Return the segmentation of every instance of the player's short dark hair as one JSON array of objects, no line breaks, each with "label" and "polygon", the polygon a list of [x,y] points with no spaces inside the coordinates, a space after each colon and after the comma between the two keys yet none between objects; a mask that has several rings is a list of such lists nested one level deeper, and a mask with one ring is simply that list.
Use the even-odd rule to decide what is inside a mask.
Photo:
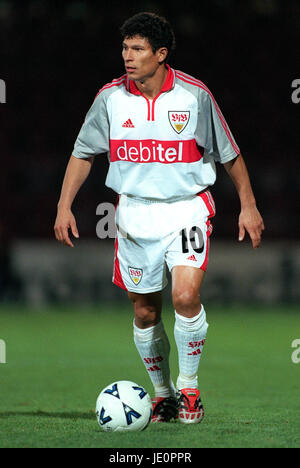
[{"label": "player's short dark hair", "polygon": [[165,60],[166,63],[173,52],[174,52],[176,44],[174,32],[169,23],[165,18],[149,12],[141,12],[126,20],[120,29],[123,40],[126,38],[131,38],[138,35],[148,40],[154,53],[161,47],[166,47],[168,50],[168,54]]}]

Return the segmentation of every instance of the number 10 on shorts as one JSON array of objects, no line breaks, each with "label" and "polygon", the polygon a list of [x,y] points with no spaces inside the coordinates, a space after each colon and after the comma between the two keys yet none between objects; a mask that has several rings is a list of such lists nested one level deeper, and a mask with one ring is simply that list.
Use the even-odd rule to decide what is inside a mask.
[{"label": "number 10 on shorts", "polygon": [[204,242],[203,235],[201,230],[198,226],[194,226],[190,229],[185,228],[181,230],[182,246],[182,251],[183,253],[187,253],[190,251],[190,247],[197,253],[199,254],[203,252],[204,248]]}]

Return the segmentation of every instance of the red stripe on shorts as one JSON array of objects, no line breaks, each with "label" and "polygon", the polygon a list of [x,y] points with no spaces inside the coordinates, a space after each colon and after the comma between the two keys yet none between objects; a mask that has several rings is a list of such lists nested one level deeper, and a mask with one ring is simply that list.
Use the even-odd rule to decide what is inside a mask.
[{"label": "red stripe on shorts", "polygon": [[127,289],[123,281],[122,274],[121,276],[120,266],[118,258],[118,240],[116,237],[115,244],[115,249],[114,266],[113,283],[123,289],[127,291]]},{"label": "red stripe on shorts", "polygon": [[[120,266],[118,258],[118,240],[117,235],[116,233],[115,246],[114,266],[113,275],[113,283],[123,289],[127,291],[127,289],[123,281],[122,274],[121,276]],[[115,205],[115,212],[116,212],[119,202],[120,197],[118,194],[117,197]]]},{"label": "red stripe on shorts", "polygon": [[209,190],[199,194],[198,196],[200,196],[204,202],[209,213],[208,218],[206,223],[207,227],[206,235],[207,235],[206,255],[203,263],[200,267],[201,270],[206,271],[208,262],[208,258],[210,245],[210,239],[209,239],[212,232],[212,225],[210,221],[210,218],[214,217],[216,212],[215,211],[215,204],[212,196]]},{"label": "red stripe on shorts", "polygon": [[209,190],[206,190],[206,191],[199,194],[198,196],[200,196],[204,202],[209,213],[208,218],[210,218],[215,216],[215,204],[212,196]]}]

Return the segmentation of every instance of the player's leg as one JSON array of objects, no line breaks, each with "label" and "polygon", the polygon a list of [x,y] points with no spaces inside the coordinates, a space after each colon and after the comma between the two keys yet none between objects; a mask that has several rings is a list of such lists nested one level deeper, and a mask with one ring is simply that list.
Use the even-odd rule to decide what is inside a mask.
[{"label": "player's leg", "polygon": [[174,335],[178,351],[179,367],[179,374],[176,385],[181,394],[179,399],[180,407],[179,413],[181,422],[200,422],[204,415],[204,412],[198,388],[198,369],[206,337],[208,325],[206,321],[206,314],[203,306],[200,300],[200,289],[205,273],[201,269],[188,266],[175,266],[172,270],[172,293],[173,303],[175,310],[175,320]]},{"label": "player's leg", "polygon": [[161,292],[157,292],[146,294],[141,294],[131,292],[127,293],[132,303],[134,311],[134,338],[135,344],[147,371],[153,385],[156,397],[152,399],[153,403],[153,411],[152,422],[166,422],[178,416],[177,402],[175,398],[175,388],[170,376],[169,358],[170,350],[170,344],[161,319],[162,303],[162,296]]},{"label": "player's leg", "polygon": [[[209,240],[212,230],[212,226],[210,220],[215,214],[214,202],[209,191],[205,191],[194,198],[181,203],[178,207],[178,217],[182,219],[185,215],[189,217],[184,228],[180,230],[170,242],[167,250],[166,259],[169,269],[172,274],[172,289],[173,303],[175,310],[175,326],[174,333],[178,350],[179,364],[179,375],[177,381],[177,387],[181,394],[180,401],[182,408],[178,410],[181,422],[200,422],[203,416],[203,409],[198,388],[198,369],[206,336],[208,325],[206,321],[206,314],[200,300],[200,290],[208,262],[209,248]],[[191,391],[188,395],[187,391]]]},{"label": "player's leg", "polygon": [[171,380],[169,363],[170,345],[161,319],[162,301],[162,296],[160,292],[145,294],[140,294],[129,292],[128,295],[132,303],[134,311],[134,340],[138,351],[145,366],[154,387],[155,392],[154,407],[159,403],[158,409],[164,411],[157,411],[153,420],[169,420],[177,414],[174,398],[175,394],[175,388]]},{"label": "player's leg", "polygon": [[132,304],[134,312],[135,320],[135,325],[141,329],[145,329],[157,325],[161,321],[162,303],[162,295],[161,291],[145,294],[141,294],[133,292],[128,292],[128,296]]},{"label": "player's leg", "polygon": [[208,327],[205,310],[200,301],[200,290],[207,266],[210,244],[209,239],[212,232],[211,218],[215,216],[215,206],[211,193],[206,189],[191,200],[187,200],[176,204],[177,218],[185,220],[184,227],[176,234],[175,238],[170,240],[166,255],[166,261],[172,274],[172,286],[173,302],[175,310],[175,324],[174,333],[178,350],[179,364],[179,375],[177,381],[177,387],[180,393],[179,402],[179,413],[180,421],[186,423],[200,422],[203,417],[204,413],[198,388],[198,370]]},{"label": "player's leg", "polygon": [[203,306],[200,300],[200,289],[205,273],[200,269],[187,266],[175,266],[172,270],[172,293],[173,303],[175,310],[175,339],[178,347],[179,363],[179,376],[177,382],[177,389],[188,388],[197,388],[198,384],[198,369],[203,348],[205,342],[208,325],[206,321],[206,314]]}]

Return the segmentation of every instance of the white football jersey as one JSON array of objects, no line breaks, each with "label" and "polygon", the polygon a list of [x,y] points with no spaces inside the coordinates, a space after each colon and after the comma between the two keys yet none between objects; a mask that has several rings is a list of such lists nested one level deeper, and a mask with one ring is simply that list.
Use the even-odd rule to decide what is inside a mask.
[{"label": "white football jersey", "polygon": [[159,94],[152,100],[146,98],[138,89],[135,83],[125,75],[104,86],[97,95],[88,113],[75,143],[73,155],[79,159],[107,153],[110,164],[105,184],[117,193],[144,199],[175,200],[194,195],[214,184],[216,177],[215,160],[224,163],[236,157],[240,151],[220,110],[210,90],[200,81],[182,72],[173,69],[168,66],[168,76]]}]

